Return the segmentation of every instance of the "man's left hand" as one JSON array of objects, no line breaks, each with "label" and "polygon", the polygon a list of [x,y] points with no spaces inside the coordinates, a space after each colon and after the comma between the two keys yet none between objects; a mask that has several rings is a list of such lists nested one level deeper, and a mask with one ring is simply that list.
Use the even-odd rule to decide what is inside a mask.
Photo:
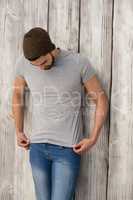
[{"label": "man's left hand", "polygon": [[77,144],[73,146],[74,153],[75,152],[79,154],[81,154],[88,150],[96,143],[96,139],[89,138],[85,138],[83,139]]}]

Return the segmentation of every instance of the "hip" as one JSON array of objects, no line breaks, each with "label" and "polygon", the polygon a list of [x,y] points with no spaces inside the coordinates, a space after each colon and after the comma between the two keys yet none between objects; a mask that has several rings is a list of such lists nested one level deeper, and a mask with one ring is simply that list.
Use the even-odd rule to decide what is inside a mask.
[{"label": "hip", "polygon": [[41,156],[52,161],[62,162],[67,163],[76,167],[79,167],[81,158],[81,155],[75,152],[74,153],[73,147],[68,147],[60,145],[48,143],[30,143],[29,151],[30,155],[30,159],[33,160],[37,157]]}]

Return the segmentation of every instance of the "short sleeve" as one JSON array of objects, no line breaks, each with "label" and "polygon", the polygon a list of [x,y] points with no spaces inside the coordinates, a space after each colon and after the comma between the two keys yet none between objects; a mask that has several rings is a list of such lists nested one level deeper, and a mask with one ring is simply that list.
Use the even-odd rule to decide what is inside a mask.
[{"label": "short sleeve", "polygon": [[81,71],[81,80],[84,84],[85,82],[85,81],[89,80],[93,75],[96,75],[96,71],[92,65],[89,59],[85,57],[83,57],[81,65],[82,66]]},{"label": "short sleeve", "polygon": [[22,60],[22,57],[21,57],[17,59],[15,65],[15,69],[14,78],[19,77],[25,78],[24,77],[24,68]]}]

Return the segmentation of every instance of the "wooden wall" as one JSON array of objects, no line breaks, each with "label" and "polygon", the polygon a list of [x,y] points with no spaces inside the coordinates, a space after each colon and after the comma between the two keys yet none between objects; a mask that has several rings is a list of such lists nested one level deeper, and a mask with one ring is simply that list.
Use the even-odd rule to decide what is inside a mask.
[{"label": "wooden wall", "polygon": [[[1,57],[0,68],[0,89],[1,93],[0,98],[0,163],[0,200],[35,200],[35,196],[30,166],[28,159],[28,152],[17,146],[16,141],[14,123],[10,116],[11,110],[12,86],[16,60],[22,53],[22,42],[23,34],[33,27],[40,26],[48,30],[53,41],[56,45],[66,49],[70,49],[81,53],[89,58],[97,72],[97,76],[105,89],[110,101],[110,110],[109,115],[101,131],[101,134],[95,146],[88,152],[82,156],[80,175],[75,193],[75,200],[133,200],[133,158],[132,160],[133,150],[132,136],[133,128],[133,73],[133,57],[132,53],[133,45],[133,0],[37,0],[0,0],[0,53]],[[90,133],[94,123],[95,106],[85,101],[85,106],[83,107],[84,127],[84,131],[87,136]],[[31,111],[30,106],[27,106],[25,112],[25,133],[30,134]],[[27,99],[28,105],[30,105],[30,97],[27,90]],[[83,90],[85,100],[86,95]]]}]

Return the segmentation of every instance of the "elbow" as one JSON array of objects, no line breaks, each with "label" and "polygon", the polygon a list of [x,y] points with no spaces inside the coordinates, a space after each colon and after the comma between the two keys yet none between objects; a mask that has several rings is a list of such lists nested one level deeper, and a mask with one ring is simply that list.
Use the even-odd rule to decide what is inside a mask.
[{"label": "elbow", "polygon": [[107,115],[107,114],[109,110],[109,99],[106,93],[105,92],[105,91],[101,93],[98,97],[96,101],[96,106],[100,108],[100,110],[104,111],[103,112],[102,111],[103,115]]},{"label": "elbow", "polygon": [[109,111],[109,99],[107,95],[107,94],[104,93],[104,100],[105,104],[104,102],[107,112]]},{"label": "elbow", "polygon": [[104,92],[104,95],[102,97],[102,103],[100,101],[101,106],[102,105],[103,115],[106,117],[109,111],[109,101],[108,97]]},{"label": "elbow", "polygon": [[10,114],[10,116],[14,121],[15,117],[15,113],[18,112],[18,109],[22,108],[24,104],[23,101],[24,103],[23,96],[18,93],[15,93],[14,91],[12,98],[12,103],[11,110],[12,110]]}]

